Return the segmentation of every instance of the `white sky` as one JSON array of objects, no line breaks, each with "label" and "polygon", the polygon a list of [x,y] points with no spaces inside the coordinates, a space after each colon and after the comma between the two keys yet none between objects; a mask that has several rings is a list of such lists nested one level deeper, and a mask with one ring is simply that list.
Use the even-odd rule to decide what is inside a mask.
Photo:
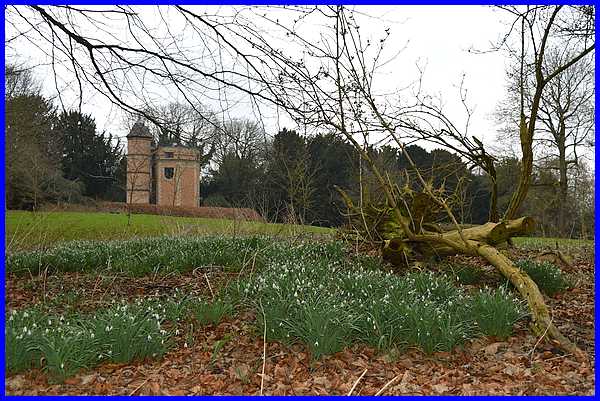
[{"label": "white sky", "polygon": [[[387,45],[389,53],[405,48],[398,57],[386,67],[389,72],[380,77],[380,84],[400,87],[414,81],[418,76],[417,63],[425,69],[424,87],[428,93],[441,95],[445,103],[445,113],[460,126],[465,116],[459,96],[458,87],[464,74],[464,88],[468,90],[468,104],[476,110],[470,121],[469,135],[475,135],[489,145],[493,144],[496,133],[496,128],[491,115],[498,103],[504,96],[506,58],[504,53],[499,52],[475,53],[468,49],[487,50],[506,32],[507,26],[500,21],[507,18],[506,14],[486,6],[356,6],[355,9],[381,19],[372,19],[361,27],[365,37],[369,36],[380,37],[384,27],[390,27],[392,33]],[[109,103],[104,96],[86,90],[82,111],[94,116],[98,129],[106,131],[123,138],[127,134],[121,111]],[[17,55],[7,50],[7,62],[24,62],[32,65],[45,63],[41,54],[33,45],[18,46]],[[35,73],[44,82],[44,93],[48,96],[56,96],[53,74],[49,66],[41,66],[35,69]],[[269,134],[274,135],[279,128],[293,126],[288,120],[275,118],[275,114],[271,113],[271,117],[263,120]],[[60,87],[65,107],[76,107],[78,101],[75,96],[77,92],[66,87]],[[230,113],[231,117],[254,118],[252,111],[247,105],[236,108]]]}]

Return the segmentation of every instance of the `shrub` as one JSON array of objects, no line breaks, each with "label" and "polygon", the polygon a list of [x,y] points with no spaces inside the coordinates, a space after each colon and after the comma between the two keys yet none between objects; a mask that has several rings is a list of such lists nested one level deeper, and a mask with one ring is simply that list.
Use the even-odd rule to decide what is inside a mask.
[{"label": "shrub", "polygon": [[472,297],[471,305],[472,316],[481,332],[486,335],[498,337],[504,339],[508,337],[512,334],[514,324],[520,319],[525,316],[524,309],[521,303],[514,299],[508,292],[504,286],[493,291],[487,290],[481,290]]},{"label": "shrub", "polygon": [[550,262],[537,262],[529,260],[521,260],[515,263],[521,269],[528,274],[533,281],[537,284],[541,291],[542,291],[549,296],[552,296],[569,288],[570,286],[568,282],[559,268]]}]

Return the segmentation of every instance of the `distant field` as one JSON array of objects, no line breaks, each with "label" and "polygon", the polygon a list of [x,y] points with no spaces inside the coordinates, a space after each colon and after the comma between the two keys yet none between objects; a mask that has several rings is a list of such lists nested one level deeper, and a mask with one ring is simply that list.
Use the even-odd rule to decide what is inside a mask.
[{"label": "distant field", "polygon": [[7,211],[5,219],[6,235],[5,243],[7,251],[12,251],[50,245],[58,242],[82,239],[90,239],[103,240],[155,236],[166,234],[192,234],[196,235],[209,234],[258,234],[281,235],[287,236],[305,233],[326,235],[332,233],[332,229],[310,226],[276,224],[246,221],[239,221],[220,219],[180,217],[136,214],[132,215],[129,226],[127,214],[70,212],[41,212],[35,213],[23,211]]},{"label": "distant field", "polygon": [[[262,234],[287,236],[301,234],[329,235],[333,233],[333,229],[311,226],[277,224],[247,221],[238,221],[221,219],[182,217],[136,214],[132,215],[130,226],[126,214],[120,213],[85,212],[45,212],[7,211],[5,219],[6,233],[6,250],[13,251],[48,246],[58,242],[82,239],[95,240],[124,239],[135,237],[144,237],[174,234],[192,234],[196,235],[211,234]],[[594,247],[594,240],[588,240],[530,237],[514,238],[515,245],[526,248],[543,248],[554,247],[557,241],[560,248],[583,247]]]},{"label": "distant field", "polygon": [[515,237],[514,240],[515,245],[526,248],[542,248],[555,247],[557,242],[559,247],[560,248],[570,248],[591,247],[593,248],[594,244],[593,240],[572,239],[558,238],[530,237]]}]

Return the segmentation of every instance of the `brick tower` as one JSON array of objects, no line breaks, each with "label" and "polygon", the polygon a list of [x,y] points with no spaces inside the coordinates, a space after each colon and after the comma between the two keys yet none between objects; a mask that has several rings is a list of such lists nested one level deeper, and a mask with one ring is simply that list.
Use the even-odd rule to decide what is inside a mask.
[{"label": "brick tower", "polygon": [[133,203],[150,204],[151,182],[152,141],[152,137],[148,129],[141,121],[137,121],[127,136],[128,151],[127,152],[127,194],[126,203]]}]

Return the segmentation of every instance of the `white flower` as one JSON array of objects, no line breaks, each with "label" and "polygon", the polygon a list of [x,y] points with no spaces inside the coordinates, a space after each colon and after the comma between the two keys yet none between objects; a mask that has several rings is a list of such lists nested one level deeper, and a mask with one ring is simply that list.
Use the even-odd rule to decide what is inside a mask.
[{"label": "white flower", "polygon": [[151,335],[149,334],[148,333],[147,340],[147,341],[151,341],[152,339]]}]

